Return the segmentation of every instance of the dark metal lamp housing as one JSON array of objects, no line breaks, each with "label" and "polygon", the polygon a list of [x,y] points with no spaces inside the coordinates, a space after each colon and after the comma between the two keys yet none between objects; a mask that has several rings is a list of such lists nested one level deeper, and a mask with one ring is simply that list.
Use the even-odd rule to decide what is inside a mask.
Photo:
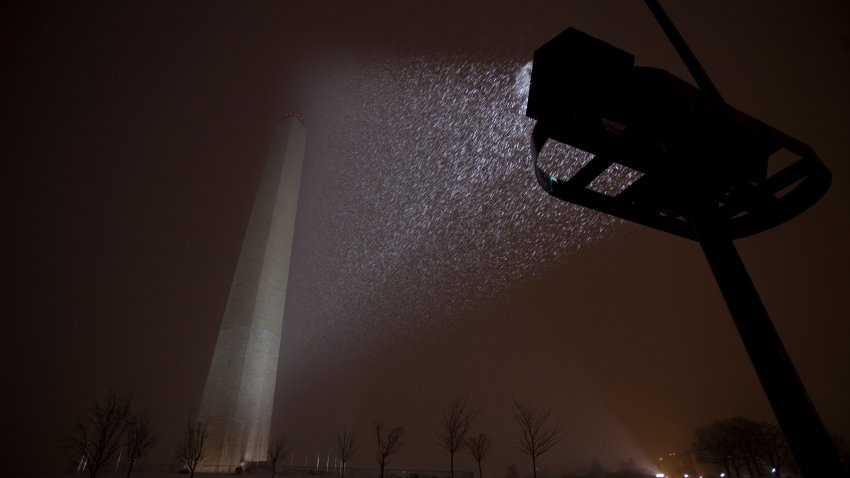
[{"label": "dark metal lamp housing", "polygon": [[[726,236],[734,239],[761,232],[794,217],[816,202],[827,190],[832,176],[810,147],[749,116],[663,70],[634,66],[634,56],[571,27],[535,51],[526,115],[538,121],[534,134],[535,157],[550,138],[595,154],[594,158],[571,178],[556,178],[537,166],[536,171],[541,187],[556,197],[687,238],[697,239],[687,219],[696,210],[713,209]],[[586,187],[615,162],[644,174],[615,197],[595,191]],[[799,159],[777,173],[767,177],[769,158],[784,149]]]}]

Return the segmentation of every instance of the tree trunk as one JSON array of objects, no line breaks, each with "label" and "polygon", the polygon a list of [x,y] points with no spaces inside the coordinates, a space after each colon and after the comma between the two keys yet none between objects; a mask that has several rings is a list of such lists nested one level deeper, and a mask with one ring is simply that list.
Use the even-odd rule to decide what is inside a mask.
[{"label": "tree trunk", "polygon": [[130,478],[132,471],[134,463],[134,461],[133,460],[129,460],[128,468],[127,473],[127,478]]},{"label": "tree trunk", "polygon": [[478,462],[479,474],[479,478],[483,478],[482,469],[481,461],[479,458]]},{"label": "tree trunk", "polygon": [[452,452],[450,452],[450,474],[451,478],[454,478],[454,453]]},{"label": "tree trunk", "polygon": [[533,474],[533,478],[537,478],[536,461],[536,457],[532,456]]},{"label": "tree trunk", "polygon": [[340,469],[341,473],[340,477],[343,478],[344,478],[345,468],[345,461],[343,461]]},{"label": "tree trunk", "polygon": [[750,457],[751,466],[752,466],[754,470],[754,475],[752,476],[763,476],[763,475],[760,464],[754,457]]},{"label": "tree trunk", "polygon": [[101,454],[96,454],[93,460],[90,460],[89,474],[90,478],[94,478],[99,473],[101,465]]}]

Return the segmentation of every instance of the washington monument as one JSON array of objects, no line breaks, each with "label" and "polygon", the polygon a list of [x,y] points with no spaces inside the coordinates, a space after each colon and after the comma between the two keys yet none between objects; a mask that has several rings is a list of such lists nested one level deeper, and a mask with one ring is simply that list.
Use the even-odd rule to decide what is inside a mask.
[{"label": "washington monument", "polygon": [[273,138],[262,174],[231,286],[197,418],[207,426],[207,439],[202,465],[220,465],[218,471],[231,471],[243,461],[265,460],[267,453],[289,270],[306,136],[305,129],[296,116],[289,113],[276,124]]}]

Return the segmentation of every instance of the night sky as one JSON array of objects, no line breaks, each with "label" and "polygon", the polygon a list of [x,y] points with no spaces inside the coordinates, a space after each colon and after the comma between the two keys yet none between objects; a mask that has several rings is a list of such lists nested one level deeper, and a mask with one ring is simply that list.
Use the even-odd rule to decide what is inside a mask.
[{"label": "night sky", "polygon": [[[530,122],[522,116],[522,82],[534,49],[570,25],[635,54],[637,64],[662,68],[691,80],[642,1],[555,2],[368,2],[347,11],[330,2],[309,6],[280,2],[20,2],[2,6],[4,229],[5,293],[2,309],[2,472],[62,471],[69,457],[61,442],[77,417],[109,387],[133,394],[138,408],[151,415],[162,442],[149,461],[170,462],[185,415],[198,407],[248,216],[275,121],[293,107],[304,113],[309,137],[287,300],[273,430],[289,434],[296,462],[330,452],[330,425],[353,424],[361,434],[353,466],[373,466],[372,419],[408,426],[409,442],[389,466],[446,469],[449,462],[433,441],[443,400],[461,394],[484,408],[477,429],[493,435],[496,449],[484,472],[500,478],[511,462],[527,470],[527,458],[512,447],[515,433],[509,407],[512,397],[550,408],[566,432],[564,441],[539,461],[552,477],[599,461],[610,468],[629,458],[648,466],[664,453],[688,449],[694,428],[731,415],[772,421],[772,414],[698,244],[561,203],[537,188],[527,153]],[[831,190],[811,210],[772,230],[736,244],[828,430],[850,440],[850,168],[850,5],[842,1],[721,1],[702,4],[668,0],[665,7],[729,104],[811,145],[834,174]],[[472,470],[472,461],[462,457],[459,468]]]}]

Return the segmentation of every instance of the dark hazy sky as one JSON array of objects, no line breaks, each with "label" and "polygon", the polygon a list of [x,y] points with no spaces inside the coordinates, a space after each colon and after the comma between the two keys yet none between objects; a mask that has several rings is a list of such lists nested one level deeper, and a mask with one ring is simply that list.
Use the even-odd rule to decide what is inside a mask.
[{"label": "dark hazy sky", "polygon": [[[395,78],[393,68],[432,67],[438,76],[454,64],[523,65],[536,47],[570,25],[636,54],[638,62],[688,76],[641,1],[550,2],[370,2],[345,10],[332,1],[307,7],[285,2],[20,2],[2,6],[3,128],[5,293],[2,309],[2,464],[10,472],[61,467],[67,455],[58,447],[75,418],[109,386],[134,393],[139,407],[151,414],[162,439],[154,459],[169,461],[184,416],[198,406],[238,252],[274,122],[298,100],[304,63],[326,55],[386,60],[381,78]],[[512,397],[552,408],[567,436],[540,464],[553,473],[588,464],[594,456],[610,467],[629,457],[647,465],[664,452],[687,450],[693,429],[713,419],[737,415],[772,420],[769,408],[697,244],[633,225],[609,224],[589,241],[551,257],[532,246],[560,243],[548,235],[544,214],[528,219],[496,243],[522,272],[498,281],[506,264],[462,251],[466,271],[456,281],[440,265],[461,253],[437,240],[429,249],[410,236],[403,212],[388,228],[407,240],[392,261],[369,254],[397,250],[361,241],[385,211],[408,211],[396,204],[370,202],[382,164],[366,158],[346,162],[343,171],[376,171],[341,192],[324,190],[334,158],[313,157],[305,168],[303,210],[299,212],[273,428],[288,433],[297,454],[327,452],[330,424],[355,423],[362,436],[354,466],[372,466],[368,426],[374,417],[409,426],[409,444],[391,463],[415,469],[447,467],[432,439],[442,399],[461,393],[485,407],[479,428],[494,435],[497,452],[486,466],[491,476],[501,476],[510,462],[525,467],[525,458],[511,447],[513,428],[508,406]],[[844,1],[721,1],[702,4],[669,0],[664,5],[729,103],[813,146],[833,173],[833,187],[815,207],[790,222],[737,245],[827,428],[850,439],[850,230],[850,7]],[[405,154],[423,131],[435,131],[443,104],[437,94],[415,128],[389,128],[386,132]],[[376,100],[388,112],[407,108],[392,95],[371,91],[352,113],[351,131],[376,131],[368,119]],[[346,282],[361,263],[382,265],[382,281],[368,284]],[[463,215],[433,236],[443,240],[482,226]],[[331,139],[310,135],[308,149],[315,157]],[[469,293],[477,280],[496,284],[492,294]],[[342,284],[354,290],[325,290],[315,284]],[[444,144],[422,143],[443,151],[455,140],[447,135]],[[325,228],[353,238],[335,242]],[[410,103],[414,118],[423,103]],[[546,212],[561,206],[546,199]],[[529,250],[547,259],[529,259]]]}]

